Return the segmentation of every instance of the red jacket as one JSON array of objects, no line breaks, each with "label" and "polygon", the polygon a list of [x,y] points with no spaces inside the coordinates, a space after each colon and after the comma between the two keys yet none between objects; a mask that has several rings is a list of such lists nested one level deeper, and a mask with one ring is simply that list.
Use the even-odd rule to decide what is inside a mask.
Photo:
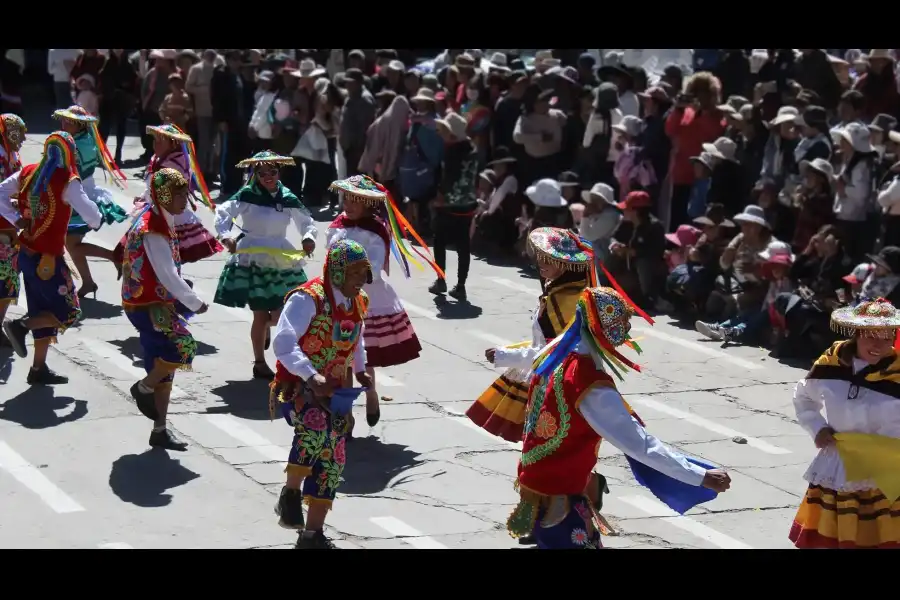
[{"label": "red jacket", "polygon": [[683,109],[675,108],[669,113],[665,123],[665,130],[672,142],[674,150],[674,156],[671,168],[674,185],[692,185],[694,181],[693,165],[690,161],[691,157],[700,155],[703,143],[711,143],[724,134],[725,130],[725,122],[719,110],[698,113],[694,108],[688,107]]}]

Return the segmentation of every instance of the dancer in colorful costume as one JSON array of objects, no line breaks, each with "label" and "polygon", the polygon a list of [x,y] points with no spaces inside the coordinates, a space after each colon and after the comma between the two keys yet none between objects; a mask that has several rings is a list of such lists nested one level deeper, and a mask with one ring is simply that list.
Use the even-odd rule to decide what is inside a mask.
[{"label": "dancer in colorful costume", "polygon": [[[298,197],[280,181],[280,168],[296,165],[293,159],[266,150],[240,162],[237,167],[249,169],[249,180],[231,199],[218,207],[215,227],[221,243],[233,254],[226,262],[220,277],[214,302],[224,306],[240,308],[248,305],[253,314],[250,336],[254,356],[253,377],[271,380],[275,374],[266,363],[265,350],[269,347],[270,327],[277,323],[287,293],[308,280],[305,270],[305,257],[313,255],[316,245],[317,230],[313,219]],[[302,237],[302,252],[298,252],[286,239],[288,227],[292,222]],[[236,227],[241,232],[235,237],[223,237]]]},{"label": "dancer in colorful costume", "polygon": [[579,299],[575,317],[563,333],[540,352],[535,361],[516,487],[520,495],[520,503],[509,518],[508,527],[514,538],[532,534],[541,549],[601,549],[600,524],[584,491],[596,461],[598,444],[604,439],[623,451],[630,459],[646,465],[659,474],[691,486],[702,486],[719,492],[730,487],[730,478],[723,470],[704,468],[663,444],[644,429],[618,391],[607,369],[621,379],[620,370],[626,367],[640,370],[617,351],[617,347],[625,344],[640,352],[639,347],[629,336],[631,314],[637,309],[619,292],[610,288],[586,288]]},{"label": "dancer in colorful costume", "polygon": [[[363,333],[368,301],[362,286],[373,281],[372,270],[364,248],[353,240],[339,240],[327,250],[323,275],[298,287],[288,295],[273,340],[273,348],[278,360],[269,400],[272,415],[277,411],[294,427],[295,433],[286,469],[287,479],[276,507],[281,527],[302,530],[296,548],[334,548],[323,532],[324,522],[334,500],[346,460],[346,440],[354,425],[350,410],[337,410],[333,397],[336,390],[352,387],[352,373],[360,386],[367,387],[372,383],[365,371],[366,360]],[[302,503],[308,504],[308,514],[304,522]]]},{"label": "dancer in colorful costume", "polygon": [[893,347],[893,340],[900,327],[900,312],[888,300],[878,299],[835,310],[831,317],[832,330],[850,339],[836,343],[817,360],[805,378],[798,383],[793,399],[798,421],[812,438],[819,452],[804,475],[809,487],[788,535],[798,548],[845,548],[900,549],[900,387],[900,357]]},{"label": "dancer in colorful costume", "polygon": [[180,369],[189,371],[198,346],[187,328],[187,319],[190,313],[201,314],[208,308],[181,276],[178,244],[174,230],[175,217],[188,209],[189,182],[177,169],[164,168],[156,171],[151,177],[150,202],[135,218],[126,236],[122,286],[122,303],[129,320],[139,333],[147,376],[133,385],[130,389],[140,411],[155,422],[148,442],[151,446],[180,451],[186,450],[187,444],[179,440],[165,426],[175,372]]},{"label": "dancer in colorful costume", "polygon": [[[390,274],[389,254],[393,253],[406,277],[410,276],[408,264],[400,250],[401,245],[405,251],[400,232],[401,223],[394,212],[394,205],[385,187],[366,175],[357,175],[346,179],[333,182],[329,190],[342,193],[344,212],[333,221],[327,232],[327,246],[339,240],[350,239],[360,243],[365,249],[372,267],[373,279],[364,289],[369,299],[369,310],[365,321],[366,370],[373,382],[366,393],[367,405],[367,421],[370,426],[376,425],[380,417],[379,397],[374,369],[403,364],[418,358],[422,348],[401,300],[394,289],[382,276]],[[386,222],[377,215],[382,209],[388,217]],[[411,232],[411,226],[404,220],[403,225]]]},{"label": "dancer in colorful costume", "polygon": [[473,404],[466,414],[475,424],[489,432],[508,441],[517,442],[522,440],[525,412],[532,373],[530,369],[536,355],[547,343],[557,337],[574,317],[577,302],[583,290],[592,284],[593,250],[577,234],[565,229],[544,227],[536,229],[529,234],[528,245],[536,260],[541,277],[544,282],[544,292],[539,298],[537,308],[533,314],[531,342],[486,350],[486,359],[496,366],[509,368]]},{"label": "dancer in colorful costume", "polygon": [[[135,200],[135,206],[139,211],[150,198],[150,184],[153,174],[163,168],[173,168],[179,171],[189,183],[190,189],[210,211],[215,211],[207,186],[197,164],[195,148],[191,137],[172,123],[158,126],[148,126],[145,131],[154,137],[153,146],[154,154],[147,169],[147,187],[142,197]],[[204,226],[195,213],[196,207],[189,196],[189,208],[175,216],[175,233],[178,240],[182,264],[193,263],[221,252],[225,249]],[[121,265],[125,240],[124,236],[114,251],[117,262]]]},{"label": "dancer in colorful costume", "polygon": [[[79,178],[76,163],[76,144],[71,134],[57,131],[46,138],[41,163],[28,165],[0,183],[0,215],[21,230],[19,237],[18,269],[22,273],[29,315],[20,319],[3,321],[3,331],[17,355],[23,358],[27,357],[26,336],[30,330],[34,339],[33,365],[27,376],[28,384],[65,384],[69,379],[48,369],[46,362],[50,344],[62,333],[79,319],[81,314],[78,296],[75,292],[71,274],[64,258],[67,228],[74,209],[91,228],[99,228],[103,217],[97,205],[86,195]],[[18,196],[17,207],[12,204],[11,196]]]},{"label": "dancer in colorful costume", "polygon": [[[55,111],[52,116],[60,120],[62,130],[72,135],[76,144],[77,167],[85,193],[98,207],[103,217],[101,225],[124,222],[128,216],[125,210],[120,207],[109,190],[97,185],[94,178],[95,171],[100,168],[110,175],[113,182],[121,188],[126,178],[114,161],[99,133],[97,126],[98,119],[77,104],[68,108]],[[78,292],[78,297],[83,298],[89,294],[96,294],[98,287],[93,278],[87,258],[92,257],[105,259],[113,262],[118,270],[120,266],[115,260],[113,251],[100,246],[82,241],[91,228],[76,211],[72,216],[67,232],[66,247],[82,280],[82,286]]]},{"label": "dancer in colorful costume", "polygon": [[[9,305],[17,302],[20,290],[20,283],[17,262],[18,245],[16,239],[16,226],[0,215],[0,323],[4,319]],[[0,175],[4,181],[22,168],[18,152],[25,140],[26,126],[23,120],[15,114],[0,114]],[[4,335],[0,332],[0,346],[9,344]]]}]

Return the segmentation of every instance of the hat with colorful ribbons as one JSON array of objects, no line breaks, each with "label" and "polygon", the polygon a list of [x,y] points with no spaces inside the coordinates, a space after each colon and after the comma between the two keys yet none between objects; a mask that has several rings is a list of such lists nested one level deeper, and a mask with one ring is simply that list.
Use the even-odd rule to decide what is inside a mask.
[{"label": "hat with colorful ribbons", "polygon": [[[398,208],[387,188],[367,175],[355,175],[345,179],[334,181],[329,187],[329,191],[338,191],[355,200],[362,202],[371,207],[377,207],[383,203],[386,210],[388,223],[391,236],[391,251],[397,261],[403,269],[405,277],[410,278],[409,262],[413,264],[420,270],[424,270],[423,266],[410,252],[404,240],[410,240],[409,247],[436,272],[441,279],[445,278],[444,272],[436,263],[425,242],[406,219]],[[418,243],[427,255],[412,243],[409,236]]]},{"label": "hat with colorful ribbons", "polygon": [[296,166],[295,158],[288,156],[284,156],[268,150],[264,150],[255,154],[250,158],[240,161],[236,166],[239,168],[245,168],[254,170],[262,166],[274,166],[278,167],[287,166]]},{"label": "hat with colorful ribbons", "polygon": [[[626,295],[614,289],[606,287],[585,288],[577,302],[575,316],[563,333],[541,350],[533,364],[534,373],[541,377],[547,376],[564,361],[567,356],[576,349],[582,339],[586,340],[592,350],[619,379],[623,379],[621,372],[629,368],[640,372],[640,365],[630,361],[620,354],[616,348],[624,344],[640,354],[642,349],[629,335],[629,322],[632,315],[639,311]],[[651,319],[640,311],[646,320],[652,324]]]},{"label": "hat with colorful ribbons", "polygon": [[0,114],[0,140],[7,155],[10,159],[16,155],[18,150],[24,141],[27,130],[25,122],[17,115],[10,113]]},{"label": "hat with colorful ribbons", "polygon": [[81,106],[73,105],[66,109],[55,110],[52,117],[62,120],[66,120],[84,125],[92,137],[98,149],[101,164],[115,185],[124,189],[123,182],[127,181],[127,177],[119,168],[98,130],[98,119]]},{"label": "hat with colorful ribbons", "polygon": [[199,194],[202,203],[214,213],[215,207],[212,201],[208,188],[196,157],[196,149],[192,139],[186,132],[174,124],[168,123],[158,126],[150,126],[146,128],[147,133],[156,137],[164,137],[181,144],[182,152],[187,159],[191,174],[191,189]]}]

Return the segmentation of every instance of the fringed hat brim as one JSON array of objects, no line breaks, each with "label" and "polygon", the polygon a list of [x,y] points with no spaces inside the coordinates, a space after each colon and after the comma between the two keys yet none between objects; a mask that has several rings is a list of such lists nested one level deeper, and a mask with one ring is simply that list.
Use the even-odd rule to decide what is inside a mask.
[{"label": "fringed hat brim", "polygon": [[[334,191],[343,193],[347,197],[371,207],[376,207],[387,200],[387,193],[374,187],[374,181],[369,178],[361,176],[354,176],[346,179],[334,181],[329,187],[329,191]],[[369,185],[369,188],[364,188],[359,184]]]},{"label": "fringed hat brim", "polygon": [[833,319],[831,321],[831,330],[838,334],[848,338],[858,335],[864,337],[884,339],[894,339],[898,330],[900,327],[900,323],[881,325],[871,325],[867,326],[855,325],[849,323],[837,321]]},{"label": "fringed hat brim", "polygon": [[579,272],[584,272],[588,271],[592,263],[590,259],[583,261],[566,261],[547,253],[539,248],[532,245],[532,249],[538,262],[551,265],[563,270]]},{"label": "fringed hat brim", "polygon": [[89,123],[98,121],[97,117],[89,115],[85,115],[72,112],[67,109],[61,109],[54,111],[53,116],[54,118],[85,123]]},{"label": "fringed hat brim", "polygon": [[[893,339],[900,328],[900,315],[890,304],[890,314],[865,314],[865,303],[860,307],[846,307],[837,309],[832,313],[830,322],[832,331],[846,337],[858,336],[886,339]],[[862,309],[863,314],[859,314]]]},{"label": "fringed hat brim", "polygon": [[158,126],[146,126],[146,132],[151,135],[164,137],[181,142],[191,142],[192,140],[189,135],[170,131]]},{"label": "fringed hat brim", "polygon": [[587,271],[592,267],[593,257],[590,253],[578,248],[571,248],[569,252],[561,252],[553,246],[552,236],[558,233],[551,230],[556,229],[547,227],[533,230],[528,238],[528,246],[533,253],[537,261],[554,266],[561,269],[571,271]]},{"label": "fringed hat brim", "polygon": [[283,156],[271,156],[264,158],[250,158],[240,161],[236,166],[239,168],[255,168],[262,165],[291,166],[296,166],[294,158]]}]

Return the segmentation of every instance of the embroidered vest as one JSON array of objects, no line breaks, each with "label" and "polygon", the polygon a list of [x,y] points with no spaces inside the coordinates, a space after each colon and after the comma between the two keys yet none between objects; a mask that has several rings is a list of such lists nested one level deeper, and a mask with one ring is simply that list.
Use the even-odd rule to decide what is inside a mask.
[{"label": "embroidered vest", "polygon": [[147,234],[159,234],[167,239],[177,271],[181,272],[179,251],[172,231],[164,217],[155,213],[151,210],[147,210],[136,221],[125,236],[121,294],[123,306],[127,309],[132,309],[167,303],[174,303],[176,299],[159,281],[147,255],[144,243]]},{"label": "embroidered vest", "polygon": [[29,194],[38,164],[32,164],[24,167],[20,173],[18,198],[20,214],[31,216],[30,229],[20,232],[19,241],[22,246],[36,253],[57,256],[63,256],[68,225],[73,211],[71,207],[63,201],[63,194],[70,181],[78,179],[63,169],[57,169],[50,178],[48,184],[36,203],[32,206]]},{"label": "embroidered vest", "polygon": [[572,353],[546,378],[533,377],[531,384],[524,428],[523,449],[518,469],[520,491],[532,493],[541,496],[564,495],[579,495],[583,493],[597,459],[601,438],[580,414],[578,404],[590,389],[599,386],[616,387],[608,375],[597,369],[591,356]]},{"label": "embroidered vest", "polygon": [[[295,293],[308,294],[316,303],[316,313],[307,330],[298,340],[298,344],[319,374],[325,377],[333,387],[345,387],[345,381],[353,366],[353,356],[359,342],[363,324],[368,308],[368,298],[363,291],[348,310],[341,305],[335,307],[327,298],[321,276],[311,280],[292,291],[287,295],[286,299]],[[278,361],[276,365],[276,383],[300,380],[291,373]]]}]

